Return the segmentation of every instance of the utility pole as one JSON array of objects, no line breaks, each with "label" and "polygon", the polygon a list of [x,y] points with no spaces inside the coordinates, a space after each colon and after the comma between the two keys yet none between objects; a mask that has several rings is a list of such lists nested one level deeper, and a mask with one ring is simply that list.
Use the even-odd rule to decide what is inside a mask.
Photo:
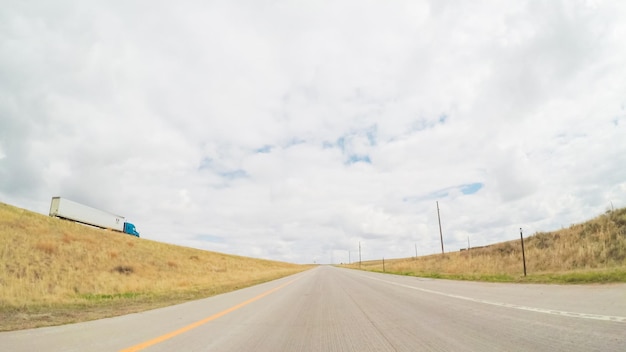
[{"label": "utility pole", "polygon": [[442,254],[444,254],[444,247],[442,235],[442,229],[441,224],[440,213],[438,204],[438,200],[436,203],[437,205],[437,209],[439,225],[440,236],[441,246]]},{"label": "utility pole", "polygon": [[349,259],[349,263],[347,264],[351,264],[351,254],[349,250],[348,249]]},{"label": "utility pole", "polygon": [[361,244],[359,240],[359,269],[361,269]]},{"label": "utility pole", "polygon": [[415,242],[415,257],[416,259],[418,255],[417,250],[417,245]]}]

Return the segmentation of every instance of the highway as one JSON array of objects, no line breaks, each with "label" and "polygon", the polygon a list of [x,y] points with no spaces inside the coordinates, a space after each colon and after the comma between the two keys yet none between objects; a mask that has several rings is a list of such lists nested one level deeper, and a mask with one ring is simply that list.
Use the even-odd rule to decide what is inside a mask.
[{"label": "highway", "polygon": [[71,325],[0,333],[0,351],[326,351],[626,351],[626,285],[547,285],[501,284],[439,280],[371,273],[325,266],[321,266],[308,271],[275,281],[205,299],[141,313]]}]

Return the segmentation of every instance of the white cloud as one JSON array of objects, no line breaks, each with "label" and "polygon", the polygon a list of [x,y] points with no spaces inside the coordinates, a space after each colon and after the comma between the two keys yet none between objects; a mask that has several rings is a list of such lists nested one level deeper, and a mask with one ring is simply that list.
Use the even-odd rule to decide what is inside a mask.
[{"label": "white cloud", "polygon": [[[392,4],[373,2],[264,3],[243,1],[216,3],[184,1],[175,5],[157,2],[148,7],[123,2],[32,4],[4,4],[0,19],[0,200],[47,214],[49,197],[60,195],[128,216],[146,238],[232,253],[299,262],[318,262],[355,260],[359,240],[366,258],[412,256],[416,244],[421,254],[439,252],[439,235],[434,201],[439,200],[447,249],[466,247],[468,235],[475,246],[515,238],[521,226],[528,233],[558,228],[596,215],[612,204],[619,206],[626,193],[626,108],[626,45],[626,10],[621,3],[589,2],[448,3],[440,1],[410,1]],[[467,192],[468,185],[483,185],[475,193]]]}]

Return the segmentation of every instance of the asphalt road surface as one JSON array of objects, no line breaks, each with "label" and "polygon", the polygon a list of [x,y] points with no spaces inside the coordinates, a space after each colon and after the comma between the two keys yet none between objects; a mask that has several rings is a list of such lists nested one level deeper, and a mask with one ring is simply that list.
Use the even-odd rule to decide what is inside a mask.
[{"label": "asphalt road surface", "polygon": [[438,280],[379,274],[323,266],[290,277],[210,298],[137,314],[71,325],[0,333],[0,351],[302,351],[626,351],[626,284],[577,286],[499,284]]}]

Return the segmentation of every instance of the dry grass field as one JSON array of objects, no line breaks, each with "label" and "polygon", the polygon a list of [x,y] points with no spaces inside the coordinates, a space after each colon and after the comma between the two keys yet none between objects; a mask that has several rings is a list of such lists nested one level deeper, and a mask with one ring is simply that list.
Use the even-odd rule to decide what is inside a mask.
[{"label": "dry grass field", "polygon": [[106,230],[97,229],[35,213],[0,203],[0,331],[59,324],[101,318],[149,309],[213,295],[271,280],[305,270],[310,267],[299,265],[235,256],[161,243]]},{"label": "dry grass field", "polygon": [[[382,260],[362,262],[361,269],[407,275],[441,278],[514,282],[574,283],[607,282],[626,282],[626,208],[608,212],[592,220],[550,233],[537,233],[524,239],[527,272],[528,276],[523,277],[522,249],[520,239],[463,251],[412,258],[385,260],[384,269]],[[359,268],[358,263],[353,263],[350,267]]]}]

